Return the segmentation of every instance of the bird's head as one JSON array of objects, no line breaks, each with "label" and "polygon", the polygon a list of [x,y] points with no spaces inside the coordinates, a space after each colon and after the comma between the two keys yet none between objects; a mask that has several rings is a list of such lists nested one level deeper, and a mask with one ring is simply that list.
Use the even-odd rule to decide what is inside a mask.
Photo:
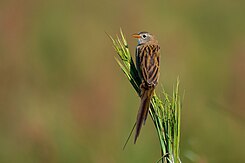
[{"label": "bird's head", "polygon": [[132,35],[133,37],[138,39],[138,44],[144,44],[150,42],[157,42],[152,34],[151,34],[147,32],[139,32],[138,34],[134,34]]}]

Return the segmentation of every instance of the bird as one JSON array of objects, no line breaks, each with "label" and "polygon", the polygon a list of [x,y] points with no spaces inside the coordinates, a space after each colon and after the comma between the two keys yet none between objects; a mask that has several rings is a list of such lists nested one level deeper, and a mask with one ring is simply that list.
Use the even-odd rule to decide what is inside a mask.
[{"label": "bird", "polygon": [[142,125],[143,124],[145,124],[149,110],[150,105],[150,101],[154,93],[156,86],[157,86],[160,74],[160,47],[154,35],[153,35],[148,32],[140,32],[136,34],[131,35],[138,40],[138,44],[136,48],[135,58],[136,62],[136,68],[139,76],[141,80],[140,89],[140,96],[141,100],[138,112],[137,114],[135,134],[134,140],[134,144],[136,143],[137,139],[139,136]]}]

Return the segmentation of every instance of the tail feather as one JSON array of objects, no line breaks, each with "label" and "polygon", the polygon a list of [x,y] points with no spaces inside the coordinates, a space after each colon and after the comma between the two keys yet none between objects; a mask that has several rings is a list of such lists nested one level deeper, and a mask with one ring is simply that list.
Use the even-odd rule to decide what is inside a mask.
[{"label": "tail feather", "polygon": [[136,126],[136,130],[135,135],[134,142],[135,144],[140,133],[141,128],[143,123],[145,124],[145,122],[147,118],[148,113],[150,105],[150,101],[154,90],[154,88],[151,88],[147,89],[142,89],[141,103],[140,106],[137,116]]}]

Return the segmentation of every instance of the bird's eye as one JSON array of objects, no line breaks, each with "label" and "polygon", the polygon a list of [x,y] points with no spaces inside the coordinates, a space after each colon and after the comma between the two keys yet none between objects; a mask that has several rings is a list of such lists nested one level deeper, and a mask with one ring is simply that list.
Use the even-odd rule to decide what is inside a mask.
[{"label": "bird's eye", "polygon": [[147,36],[145,34],[141,36],[144,38],[144,40]]}]

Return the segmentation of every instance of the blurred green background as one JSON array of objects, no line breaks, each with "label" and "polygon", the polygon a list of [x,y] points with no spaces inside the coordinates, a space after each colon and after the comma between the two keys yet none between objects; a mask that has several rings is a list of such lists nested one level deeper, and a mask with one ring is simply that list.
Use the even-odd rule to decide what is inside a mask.
[{"label": "blurred green background", "polygon": [[81,163],[156,162],[160,156],[160,150],[156,133],[150,118],[143,129],[136,146],[131,140],[124,152],[122,147],[135,121],[139,103],[139,99],[117,64],[114,59],[115,54],[112,45],[105,32],[115,36],[122,27],[133,55],[137,44],[130,34],[141,31],[148,31],[156,35],[160,43],[162,51],[161,64],[161,80],[156,92],[161,93],[161,83],[168,92],[172,92],[172,86],[180,75],[182,95],[185,90],[185,97],[181,120],[181,158],[183,162],[214,163],[245,162],[244,148],[245,144],[245,40],[245,0],[212,0],[163,1],[159,0],[147,1],[119,1],[107,0],[95,1],[83,0],[79,1],[57,0],[1,0],[0,5],[0,143],[0,163],[57,163]]}]

